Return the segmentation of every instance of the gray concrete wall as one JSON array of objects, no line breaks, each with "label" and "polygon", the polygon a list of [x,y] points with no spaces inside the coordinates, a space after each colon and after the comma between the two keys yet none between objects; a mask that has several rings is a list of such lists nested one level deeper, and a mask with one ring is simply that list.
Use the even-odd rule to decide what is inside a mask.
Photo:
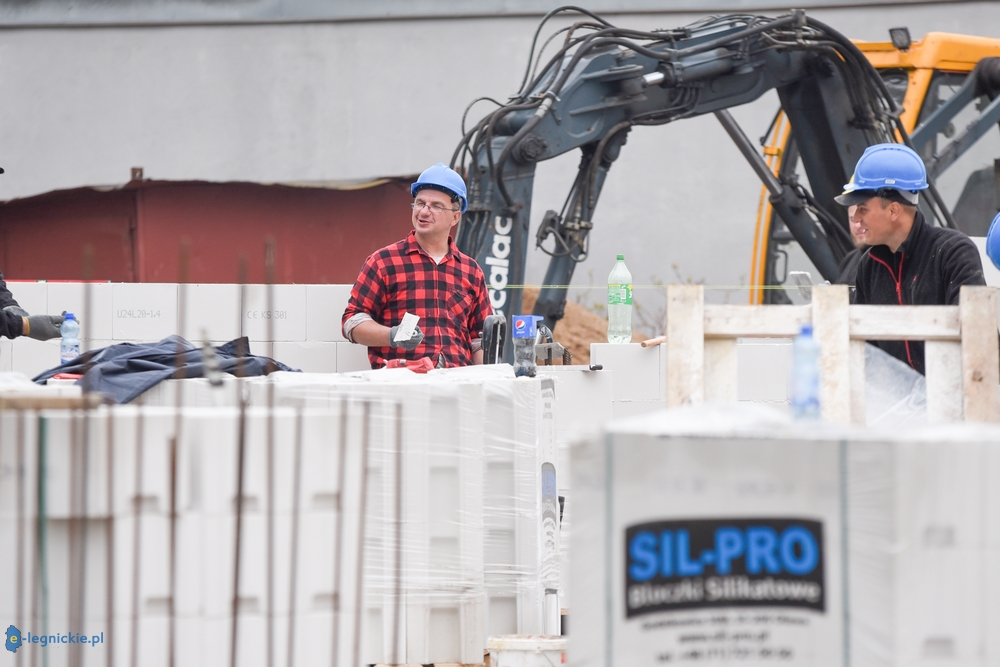
[{"label": "gray concrete wall", "polygon": [[[133,166],[144,166],[146,178],[270,181],[336,180],[414,173],[436,161],[447,161],[458,139],[461,115],[468,101],[485,94],[503,99],[519,85],[537,18],[497,17],[404,21],[317,22],[287,24],[3,29],[0,41],[0,164],[8,172],[0,177],[0,200],[82,185],[123,183]],[[596,215],[590,258],[579,267],[574,284],[599,288],[580,299],[598,301],[615,253],[624,252],[637,285],[690,279],[714,286],[746,284],[760,184],[713,117],[687,120],[666,127],[635,129],[609,178]],[[916,39],[931,30],[1000,36],[1000,12],[996,2],[912,6],[814,10],[812,14],[854,38],[883,41],[890,26],[907,25]],[[536,223],[547,208],[560,209],[579,159],[574,153],[540,165],[532,218]],[[771,94],[759,102],[733,111],[750,137],[762,135],[778,104]],[[648,28],[681,26],[699,16],[671,14],[610,17],[617,24]],[[541,281],[546,258],[532,250],[527,282]],[[715,299],[742,302],[746,294],[714,289]]]}]

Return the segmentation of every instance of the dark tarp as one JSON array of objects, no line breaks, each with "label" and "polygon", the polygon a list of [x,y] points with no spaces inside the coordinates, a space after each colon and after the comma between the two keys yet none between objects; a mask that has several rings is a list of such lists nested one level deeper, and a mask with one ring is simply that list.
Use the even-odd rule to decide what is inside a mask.
[{"label": "dark tarp", "polygon": [[[59,373],[83,374],[81,382],[86,391],[95,391],[111,396],[117,403],[128,403],[160,382],[175,377],[196,378],[205,376],[201,350],[180,336],[172,335],[156,343],[122,343],[84,353],[72,361],[39,374],[32,380],[40,384]],[[221,371],[240,376],[260,376],[276,370],[289,371],[298,370],[268,358],[250,355],[248,338],[242,337],[215,348]],[[178,372],[178,352],[181,356],[181,367]]]}]

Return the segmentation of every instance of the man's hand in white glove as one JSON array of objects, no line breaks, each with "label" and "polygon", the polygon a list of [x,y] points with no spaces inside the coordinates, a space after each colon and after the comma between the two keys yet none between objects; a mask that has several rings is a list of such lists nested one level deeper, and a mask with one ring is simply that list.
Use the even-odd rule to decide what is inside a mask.
[{"label": "man's hand in white glove", "polygon": [[415,326],[413,333],[409,338],[397,342],[395,338],[399,325],[390,328],[389,337],[389,343],[391,348],[401,348],[410,351],[414,350],[424,340],[424,335],[419,326]]}]

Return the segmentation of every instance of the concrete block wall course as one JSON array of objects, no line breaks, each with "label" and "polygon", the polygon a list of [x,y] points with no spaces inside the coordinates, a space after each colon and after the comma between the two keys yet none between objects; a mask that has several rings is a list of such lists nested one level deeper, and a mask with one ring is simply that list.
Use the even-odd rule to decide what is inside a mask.
[{"label": "concrete block wall course", "polygon": [[341,373],[345,373],[371,370],[371,364],[368,358],[367,347],[357,344],[345,342],[340,342],[335,344],[337,345],[337,372]]},{"label": "concrete block wall course", "polygon": [[[117,341],[110,339],[81,339],[81,352],[101,349],[120,343],[128,341]],[[58,341],[54,341],[53,342],[58,343]]]},{"label": "concrete block wall course", "polygon": [[660,352],[665,349],[662,345],[644,348],[638,344],[627,344],[593,343],[591,347],[591,364],[600,364],[612,372],[612,399],[616,401],[625,400],[648,400],[665,399],[665,383],[662,379],[665,373],[665,362]]},{"label": "concrete block wall course", "polygon": [[48,309],[48,294],[47,283],[34,281],[7,281],[7,287],[20,306],[30,314],[59,314],[62,310],[50,313]]},{"label": "concrete block wall course", "polygon": [[114,283],[112,287],[112,338],[121,341],[157,341],[167,336],[178,333],[177,302],[177,285],[172,283],[145,284],[139,283]]},{"label": "concrete block wall course", "polygon": [[243,292],[244,300],[242,304],[242,333],[252,341],[268,341],[269,322],[273,323],[273,336],[275,341],[305,341],[307,316],[306,299],[306,285],[273,285],[273,304],[268,304],[268,285],[247,285]]},{"label": "concrete block wall course", "polygon": [[87,285],[83,283],[57,282],[47,282],[47,307],[52,315],[65,311],[72,312],[81,319],[81,342],[85,339],[95,339],[108,340],[113,339],[113,283],[89,283],[90,294],[89,315],[86,300]]},{"label": "concrete block wall course", "polygon": [[306,285],[306,307],[307,311],[306,336],[307,341],[347,342],[342,333],[342,317],[348,302],[352,285]]},{"label": "concrete block wall course", "polygon": [[11,370],[25,375],[31,378],[46,370],[60,366],[60,343],[58,339],[47,341],[39,341],[22,336],[12,340],[11,361]]},{"label": "concrete block wall course", "polygon": [[[366,347],[347,342],[342,335],[340,321],[350,293],[351,285],[274,285],[273,313],[267,311],[267,285],[140,283],[90,283],[90,315],[84,312],[86,284],[65,282],[25,282],[12,284],[22,295],[30,313],[73,311],[81,320],[81,349],[85,351],[123,342],[148,343],[157,342],[170,335],[179,334],[197,344],[206,336],[215,346],[246,334],[251,342],[251,353],[275,358],[290,366],[312,372],[350,372],[370,370]],[[7,370],[22,372],[31,377],[58,364],[58,356],[38,343],[2,340],[0,344],[0,372]],[[274,341],[268,341],[268,322],[272,317]],[[184,318],[179,313],[182,300],[185,308]],[[183,319],[184,332],[178,331]]]},{"label": "concrete block wall course", "polygon": [[233,284],[192,284],[179,286],[179,291],[183,289],[183,299],[185,306],[184,336],[191,341],[202,341],[207,333],[208,340],[227,342],[240,336],[241,326],[240,286]]},{"label": "concrete block wall course", "polygon": [[305,372],[324,373],[333,373],[338,372],[338,344],[334,342],[276,342],[271,345],[274,359],[291,367]]}]

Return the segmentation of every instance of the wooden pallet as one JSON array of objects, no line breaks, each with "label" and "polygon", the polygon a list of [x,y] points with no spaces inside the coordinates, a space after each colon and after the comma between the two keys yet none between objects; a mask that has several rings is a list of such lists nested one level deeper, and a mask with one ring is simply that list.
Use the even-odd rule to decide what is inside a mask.
[{"label": "wooden pallet", "polygon": [[924,340],[925,344],[928,419],[936,421],[1000,421],[1000,385],[998,375],[997,325],[997,289],[983,286],[962,286],[958,306],[879,306],[850,304],[847,285],[822,285],[813,287],[811,305],[705,305],[702,285],[673,285],[668,287],[667,348],[667,407],[713,400],[735,401],[737,397],[737,339],[751,337],[795,337],[803,324],[811,324],[820,350],[822,417],[827,421],[865,424],[864,380],[865,340]]}]

